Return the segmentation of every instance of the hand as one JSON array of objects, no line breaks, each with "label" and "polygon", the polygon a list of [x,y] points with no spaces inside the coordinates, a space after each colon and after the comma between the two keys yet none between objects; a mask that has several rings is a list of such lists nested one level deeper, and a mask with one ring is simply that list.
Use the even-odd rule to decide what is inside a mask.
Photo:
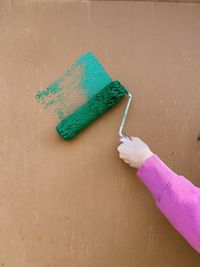
[{"label": "hand", "polygon": [[153,155],[153,154],[147,145],[142,140],[137,137],[131,137],[130,140],[123,143],[123,139],[126,137],[124,137],[121,139],[122,143],[118,146],[119,156],[121,158],[128,164],[132,167],[139,168],[147,159]]}]

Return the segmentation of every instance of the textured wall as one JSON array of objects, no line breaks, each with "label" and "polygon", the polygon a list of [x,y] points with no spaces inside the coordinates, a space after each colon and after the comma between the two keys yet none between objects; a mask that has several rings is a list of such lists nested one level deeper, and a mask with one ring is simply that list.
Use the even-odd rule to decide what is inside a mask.
[{"label": "textured wall", "polygon": [[121,162],[117,155],[118,129],[125,103],[124,101],[81,134],[77,139],[70,143],[63,142],[54,130],[58,120],[53,114],[43,109],[34,98],[36,92],[45,88],[68,68],[78,56],[90,50],[98,57],[112,77],[118,79],[134,93],[134,103],[131,108],[126,126],[127,132],[142,137],[151,147],[173,170],[188,177],[191,181],[200,186],[200,146],[195,142],[199,132],[200,84],[200,5],[131,2],[45,1],[0,1],[0,101],[1,105],[0,162],[0,266],[11,267],[148,267],[199,267],[200,257],[169,224],[156,208],[151,196],[135,176],[135,171]]}]

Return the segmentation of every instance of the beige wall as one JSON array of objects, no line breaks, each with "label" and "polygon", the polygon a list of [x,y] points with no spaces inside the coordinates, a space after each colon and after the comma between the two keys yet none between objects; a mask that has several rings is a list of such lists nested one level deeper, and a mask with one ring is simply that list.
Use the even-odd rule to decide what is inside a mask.
[{"label": "beige wall", "polygon": [[125,103],[124,101],[81,134],[77,139],[69,143],[63,142],[55,132],[56,118],[35,101],[34,96],[39,89],[43,89],[63,72],[81,54],[90,50],[99,58],[112,77],[121,80],[134,94],[134,101],[129,114],[126,126],[127,133],[141,136],[159,156],[175,171],[188,177],[191,181],[200,186],[200,146],[195,142],[199,133],[200,87],[200,5],[132,2],[44,1],[3,1],[0,4],[0,77],[1,102],[0,190],[0,266],[11,267],[176,267],[199,267],[200,257],[168,223],[155,206],[151,196],[136,177],[135,171],[121,162],[117,155],[118,129]]}]

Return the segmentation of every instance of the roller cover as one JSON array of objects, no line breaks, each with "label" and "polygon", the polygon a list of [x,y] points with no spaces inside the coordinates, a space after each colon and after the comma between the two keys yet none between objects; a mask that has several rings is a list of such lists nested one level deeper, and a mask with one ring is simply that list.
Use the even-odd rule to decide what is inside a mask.
[{"label": "roller cover", "polygon": [[121,84],[119,81],[114,81],[110,83],[94,96],[86,103],[77,109],[76,111],[65,118],[57,125],[56,129],[62,138],[66,140],[71,140],[84,129],[95,120],[121,100],[125,94],[129,93]]}]

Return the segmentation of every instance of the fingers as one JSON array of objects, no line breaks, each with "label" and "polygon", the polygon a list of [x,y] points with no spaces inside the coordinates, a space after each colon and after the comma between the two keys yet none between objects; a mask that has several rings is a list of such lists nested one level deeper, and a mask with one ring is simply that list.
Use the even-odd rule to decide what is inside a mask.
[{"label": "fingers", "polygon": [[123,156],[120,152],[119,156],[122,160],[123,158]]},{"label": "fingers", "polygon": [[129,143],[127,142],[132,141],[134,137],[132,136],[125,135],[120,137],[120,142],[123,143]]},{"label": "fingers", "polygon": [[123,144],[120,144],[117,148],[117,149],[120,153],[121,149],[121,145]]},{"label": "fingers", "polygon": [[119,153],[120,152],[126,151],[125,150],[130,143],[131,145],[131,143],[136,141],[137,139],[138,138],[133,136],[129,137],[122,136],[120,139],[121,142],[117,149],[118,149]]},{"label": "fingers", "polygon": [[129,164],[129,160],[125,158],[124,157],[124,156],[120,154],[119,156],[122,160],[123,159],[124,162],[128,164]]}]

